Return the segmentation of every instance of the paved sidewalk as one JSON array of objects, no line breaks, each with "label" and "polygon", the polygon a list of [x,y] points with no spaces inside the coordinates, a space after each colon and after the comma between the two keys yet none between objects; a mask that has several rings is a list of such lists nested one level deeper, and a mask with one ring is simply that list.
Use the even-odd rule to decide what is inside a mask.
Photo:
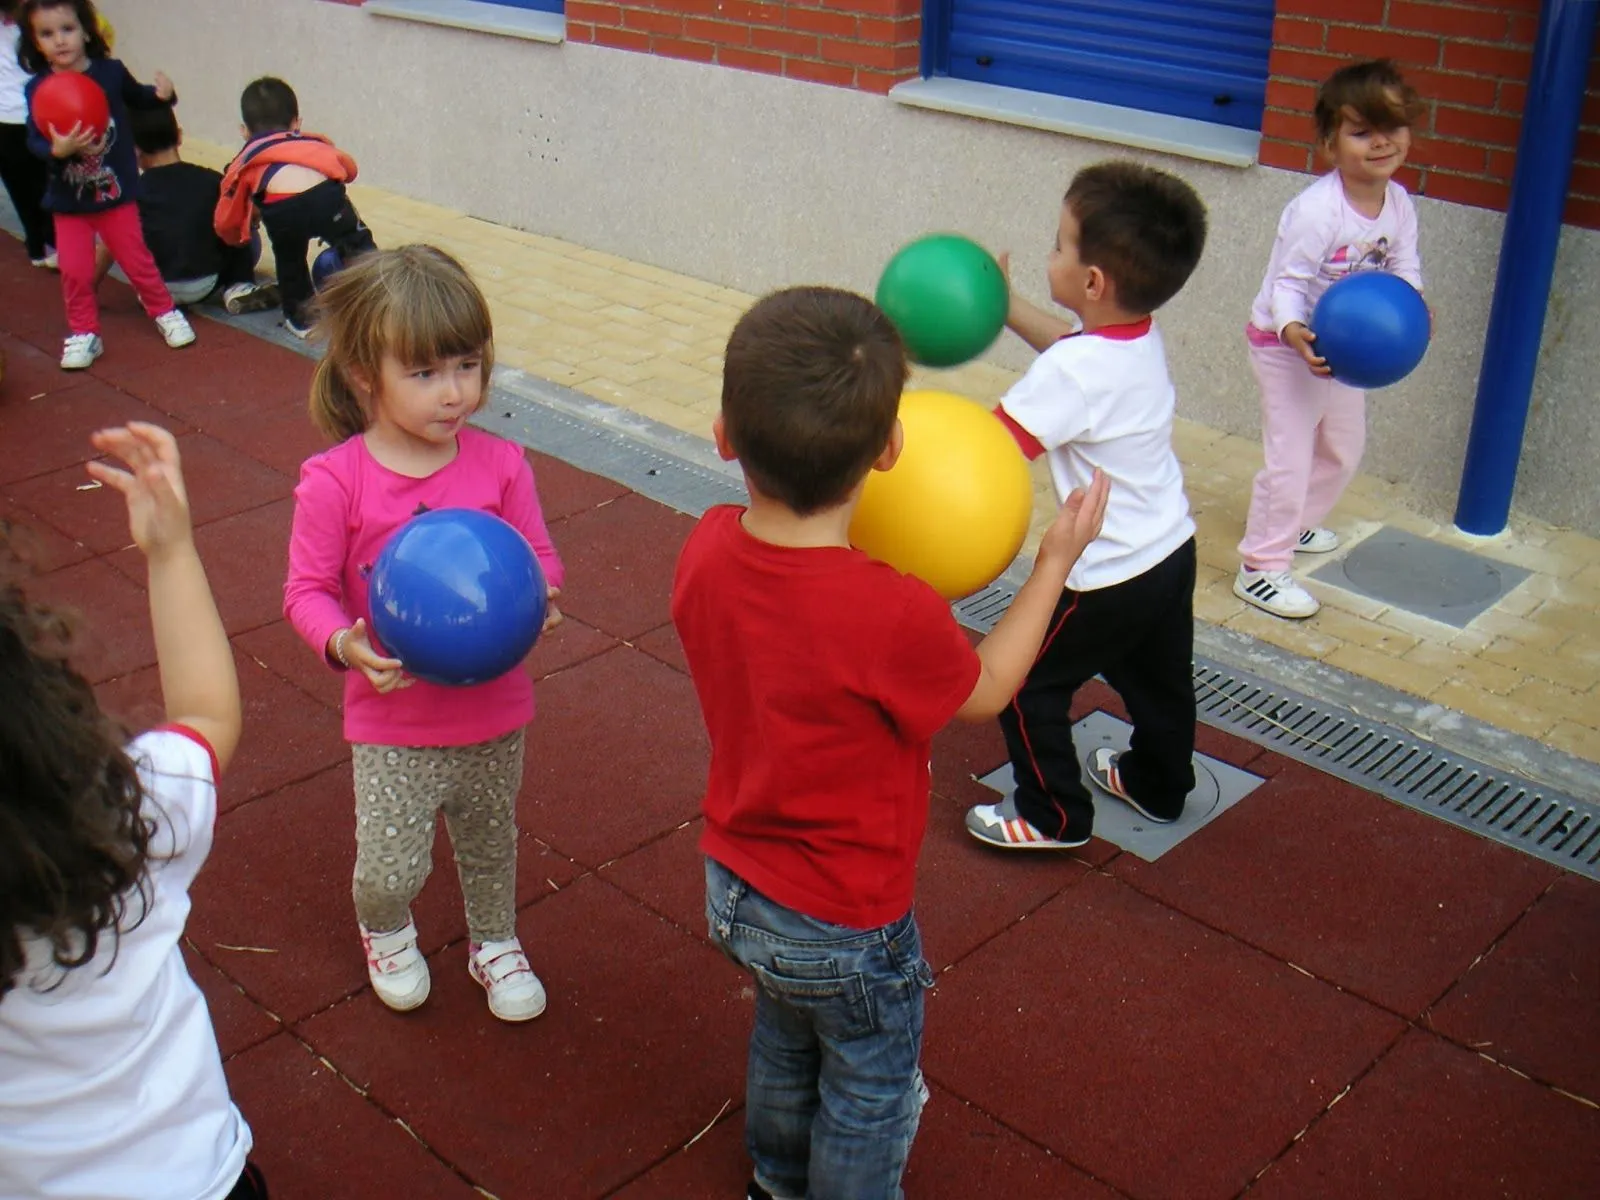
[{"label": "paved sidewalk", "polygon": [[[29,267],[18,244],[0,238],[0,346],[10,362],[0,393],[0,515],[42,533],[40,596],[82,608],[88,633],[79,661],[106,701],[138,727],[159,718],[143,569],[117,496],[82,486],[90,430],[134,418],[158,420],[179,434],[205,562],[238,657],[246,734],[223,789],[214,852],[195,889],[186,952],[214,1016],[233,1094],[252,1125],[275,1200],[731,1200],[743,1194],[742,1085],[750,983],[705,943],[697,814],[708,749],[667,611],[672,567],[691,519],[606,480],[535,453],[539,490],[569,571],[564,622],[531,656],[540,696],[519,806],[519,931],[551,993],[548,1013],[521,1028],[494,1022],[467,973],[459,893],[443,843],[417,916],[436,982],[428,1005],[404,1018],[383,1009],[367,988],[348,893],[353,848],[348,752],[339,735],[339,685],[279,617],[292,489],[300,460],[321,447],[303,413],[310,361],[223,324],[201,319],[197,346],[170,352],[125,289],[106,289],[106,355],[89,373],[63,374],[54,365],[61,319],[55,279]],[[1003,857],[974,844],[961,827],[965,806],[990,796],[972,780],[1005,757],[996,728],[954,727],[933,747],[934,794],[917,904],[938,986],[929,994],[925,1066],[931,1090],[905,1187],[913,1199],[1342,1200],[1353,1197],[1550,1200],[1600,1195],[1600,886],[1207,728],[1200,749],[1264,779],[1252,794],[1153,864],[1097,840],[1072,856]],[[1088,688],[1078,709],[1121,711],[1109,691]]]},{"label": "paved sidewalk", "polygon": [[[1331,522],[1351,545],[1386,524],[1532,570],[1533,575],[1463,631],[1315,581],[1308,584],[1326,606],[1314,620],[1298,623],[1275,619],[1242,603],[1230,591],[1251,480],[1261,461],[1259,444],[1180,420],[1176,440],[1199,530],[1198,618],[1532,739],[1596,764],[1600,757],[1600,541],[1569,530],[1518,519],[1510,532],[1484,544],[1416,515],[1423,508],[1405,487],[1362,476],[1354,482]],[[423,240],[447,249],[467,263],[491,299],[502,362],[705,439],[719,401],[721,354],[732,325],[753,296],[565,242],[488,223],[446,208],[357,185],[352,194],[381,245]],[[923,372],[918,381],[987,401],[997,400],[1015,373],[981,362],[948,372]],[[1035,470],[1038,497],[1031,550],[1053,501],[1042,463]],[[231,152],[212,144],[186,142],[188,156],[220,167]]]}]

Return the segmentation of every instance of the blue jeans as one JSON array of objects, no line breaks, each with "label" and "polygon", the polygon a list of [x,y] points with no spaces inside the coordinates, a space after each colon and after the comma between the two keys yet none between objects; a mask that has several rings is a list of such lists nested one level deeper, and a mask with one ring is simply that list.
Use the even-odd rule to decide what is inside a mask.
[{"label": "blue jeans", "polygon": [[816,920],[770,900],[720,863],[706,859],[708,925],[712,943],[755,977],[758,988],[747,1070],[746,1141],[758,1184],[780,1200],[903,1200],[900,1184],[927,1092],[919,1067],[924,1015],[923,991],[933,985],[913,913],[881,929],[861,930]]}]

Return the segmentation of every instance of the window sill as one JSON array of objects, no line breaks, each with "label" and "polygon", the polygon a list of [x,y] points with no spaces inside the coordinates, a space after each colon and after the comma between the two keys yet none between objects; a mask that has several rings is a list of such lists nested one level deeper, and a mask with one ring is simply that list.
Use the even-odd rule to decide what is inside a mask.
[{"label": "window sill", "polygon": [[1238,167],[1250,167],[1256,162],[1260,139],[1259,132],[1075,99],[945,77],[934,77],[900,83],[890,90],[889,97],[900,104],[1018,125]]},{"label": "window sill", "polygon": [[377,16],[407,20],[552,44],[562,43],[565,39],[565,19],[563,14],[522,9],[476,0],[367,0],[363,10]]}]

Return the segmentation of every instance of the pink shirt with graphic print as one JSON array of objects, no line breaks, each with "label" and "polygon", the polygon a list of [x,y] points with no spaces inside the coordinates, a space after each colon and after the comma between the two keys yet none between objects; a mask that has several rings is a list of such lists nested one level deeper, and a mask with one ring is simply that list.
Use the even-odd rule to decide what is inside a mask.
[{"label": "pink shirt with graphic print", "polygon": [[1252,307],[1249,332],[1252,343],[1276,345],[1284,328],[1295,322],[1307,324],[1318,300],[1332,283],[1358,270],[1383,270],[1396,275],[1421,291],[1422,277],[1417,245],[1417,217],[1411,197],[1399,183],[1388,182],[1382,209],[1376,217],[1368,218],[1349,203],[1338,171],[1323,176],[1296,196],[1283,211],[1264,280]]}]

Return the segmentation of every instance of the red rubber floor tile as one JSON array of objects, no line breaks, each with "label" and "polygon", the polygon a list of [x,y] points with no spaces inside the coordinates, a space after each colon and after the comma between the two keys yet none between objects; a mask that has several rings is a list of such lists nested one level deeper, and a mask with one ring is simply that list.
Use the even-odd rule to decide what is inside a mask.
[{"label": "red rubber floor tile", "polygon": [[689,668],[679,639],[674,626],[668,623],[633,640],[634,645],[667,665],[687,674]]},{"label": "red rubber floor tile", "polygon": [[1027,1137],[1130,1196],[1233,1197],[1394,1040],[1402,1026],[1396,1018],[1167,909],[1107,876],[1092,874],[939,978],[929,1002],[924,1068],[934,1080]]},{"label": "red rubber floor tile", "polygon": [[252,1127],[256,1146],[250,1155],[264,1171],[273,1200],[330,1200],[334,1198],[400,1197],[433,1200],[481,1200],[481,1194],[433,1155],[390,1116],[371,1104],[286,1032],[226,1062],[232,1098]]},{"label": "red rubber floor tile", "polygon": [[431,999],[404,1020],[373,1011],[365,996],[305,1021],[297,1032],[386,1109],[400,1115],[424,1142],[480,1186],[504,1200],[600,1196],[618,1187],[687,1142],[723,1108],[742,1097],[748,1002],[742,976],[715,951],[696,943],[613,889],[587,878],[524,913],[521,935],[550,994],[550,1006],[540,1018],[517,1027],[494,1020],[460,959],[448,951],[436,960]]},{"label": "red rubber floor tile", "polygon": [[[284,499],[210,522],[195,531],[195,542],[206,569],[223,623],[230,636],[276,622],[282,617],[283,587],[287,571],[287,549],[293,501]],[[105,560],[131,579],[144,580],[145,570],[142,554],[131,548],[112,555]]]},{"label": "red rubber floor tile", "polygon": [[567,585],[561,601],[563,609],[590,626],[628,641],[669,622],[671,583],[679,550],[693,523],[692,519],[632,493],[600,507],[592,508],[555,523],[551,531],[567,568]]},{"label": "red rubber floor tile", "polygon": [[623,485],[579,469],[559,459],[536,452],[529,452],[528,457],[535,475],[536,487],[547,524],[595,508],[629,494],[629,489]]},{"label": "red rubber floor tile", "polygon": [[563,621],[553,629],[542,635],[524,664],[525,668],[536,682],[563,671],[615,648],[620,644],[616,639],[590,627],[563,612]]},{"label": "red rubber floor tile", "polygon": [[723,1200],[742,1200],[751,1177],[750,1161],[744,1147],[744,1118],[741,1092],[729,1109],[700,1139],[670,1154],[608,1200],[686,1200],[690,1197]]},{"label": "red rubber floor tile", "polygon": [[1485,958],[1478,962],[1429,1015],[1432,1028],[1538,1079],[1600,1103],[1600,885],[1565,873]]},{"label": "red rubber floor tile", "polygon": [[1133,886],[1178,909],[1410,1018],[1434,1002],[1552,881],[1558,869],[1300,765],[1290,763],[1244,801],[1152,864],[1125,854],[1110,868]]},{"label": "red rubber floor tile", "polygon": [[[367,980],[349,888],[354,859],[353,790],[349,766],[343,764],[230,811],[220,820],[210,863],[197,882],[188,933],[203,954],[228,963],[228,973],[260,1004],[291,1022],[367,987]],[[434,848],[433,871],[414,910],[422,949],[427,954],[465,937],[466,927],[450,842],[441,822]],[[518,847],[517,903],[525,907],[567,886],[581,871],[526,832],[527,796],[523,796]],[[215,948],[220,943],[261,947],[273,953],[229,955]],[[379,1011],[377,1000],[364,996],[361,1002]]]},{"label": "red rubber floor tile", "polygon": [[953,806],[936,796],[918,866],[916,908],[924,942],[924,955],[936,972],[960,960],[1046,902],[1082,881],[1090,868],[1080,859],[1065,853],[1004,853],[979,845],[964,829],[964,806]]},{"label": "red rubber floor tile", "polygon": [[[73,386],[33,399],[21,398],[0,403],[0,442],[7,450],[0,462],[0,483],[11,483],[86,462],[97,454],[89,442],[92,432],[134,420],[163,424],[178,435],[188,430],[180,424],[176,426],[163,414],[131,396],[81,374]],[[48,511],[39,513],[48,520],[54,515]],[[86,473],[80,482],[91,482]]]},{"label": "red rubber floor tile", "polygon": [[48,353],[17,337],[0,335],[0,351],[5,357],[4,379],[0,384],[0,403],[12,403],[24,400],[39,400],[51,393],[63,391],[82,382],[82,376],[76,373],[62,371],[59,366],[59,344],[55,353]]},{"label": "red rubber floor tile", "polygon": [[34,511],[18,503],[8,494],[0,492],[0,524],[9,529],[13,550],[25,554],[34,574],[45,574],[92,557],[91,550],[60,533]]},{"label": "red rubber floor tile", "polygon": [[[243,733],[235,756],[224,776],[218,794],[223,813],[248,800],[350,760],[348,746],[342,738],[338,713],[325,707],[236,649],[235,658],[243,705]],[[99,687],[102,705],[132,728],[147,729],[166,720],[157,667],[152,666]]]},{"label": "red rubber floor tile", "polygon": [[665,836],[649,843],[609,863],[597,872],[599,878],[616,887],[676,925],[686,933],[700,939],[706,939],[704,857],[699,848],[704,819],[696,818]]},{"label": "red rubber floor tile", "polygon": [[1547,1200],[1600,1196],[1600,1112],[1552,1091],[1426,1032],[1413,1030],[1249,1192],[1253,1200],[1346,1200],[1351,1197],[1471,1200]]},{"label": "red rubber floor tile", "polygon": [[[186,967],[205,997],[221,1055],[226,1059],[264,1041],[281,1031],[282,1027],[272,1016],[253,1002],[220,970],[185,943],[182,950]],[[231,952],[217,951],[219,957],[226,957]]]},{"label": "red rubber floor tile", "polygon": [[238,650],[256,662],[285,679],[341,716],[336,721],[336,728],[342,728],[343,673],[320,664],[315,653],[284,619],[237,635],[233,640]]},{"label": "red rubber floor tile", "polygon": [[930,1100],[924,1110],[904,1182],[905,1194],[927,1200],[970,1200],[977,1197],[1048,1197],[1052,1200],[1113,1200],[1118,1194],[1071,1165],[997,1123],[941,1087],[930,1086]]},{"label": "red rubber floor tile", "polygon": [[[154,406],[220,438],[244,418],[267,412],[292,413],[310,428],[307,404],[315,362],[307,357],[209,322],[195,326],[201,340],[184,351],[149,355],[144,361],[119,369],[116,385],[144,398]],[[106,371],[113,366],[107,356]]]},{"label": "red rubber floor tile", "polygon": [[[178,439],[185,481],[190,499],[193,523],[197,526],[289,496],[294,481],[203,434],[187,434]],[[78,490],[88,479],[82,467],[77,465],[10,485],[10,491],[22,504],[43,515],[60,532],[102,554],[131,545],[126,505],[115,489]]]},{"label": "red rubber floor tile", "polygon": [[81,615],[78,640],[71,657],[74,667],[92,683],[99,683],[140,669],[156,662],[147,595],[140,583],[111,567],[105,559],[93,559],[66,567],[30,581],[27,592],[35,600],[75,610]]},{"label": "red rubber floor tile", "polygon": [[635,649],[621,646],[539,683],[538,713],[530,729],[524,777],[524,827],[561,852],[592,868],[622,855],[699,814],[710,753],[689,679]]}]

